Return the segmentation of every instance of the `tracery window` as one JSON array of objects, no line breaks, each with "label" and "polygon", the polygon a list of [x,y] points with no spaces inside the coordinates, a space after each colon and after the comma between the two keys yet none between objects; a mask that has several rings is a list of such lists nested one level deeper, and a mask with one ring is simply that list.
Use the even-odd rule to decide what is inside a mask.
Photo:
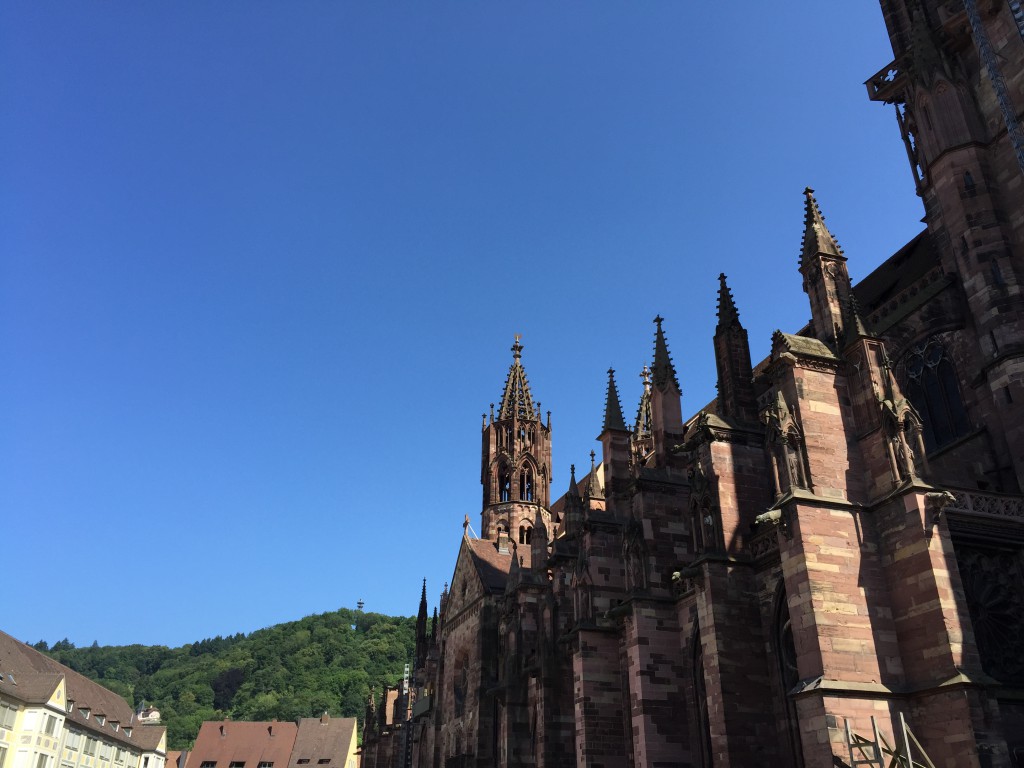
[{"label": "tracery window", "polygon": [[936,338],[932,338],[912,348],[903,359],[904,391],[923,421],[923,435],[926,449],[930,451],[946,445],[969,432],[970,426],[967,413],[961,397],[955,368],[945,347]]}]

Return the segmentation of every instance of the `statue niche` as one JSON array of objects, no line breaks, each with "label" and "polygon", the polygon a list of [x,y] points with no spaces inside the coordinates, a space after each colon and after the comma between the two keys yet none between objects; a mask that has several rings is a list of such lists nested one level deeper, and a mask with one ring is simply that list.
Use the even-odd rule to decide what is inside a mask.
[{"label": "statue niche", "polygon": [[776,390],[774,399],[761,413],[761,420],[766,429],[765,438],[765,446],[771,466],[771,477],[775,488],[776,498],[797,489],[810,489],[809,473],[802,431],[795,416],[788,406],[781,391]]}]

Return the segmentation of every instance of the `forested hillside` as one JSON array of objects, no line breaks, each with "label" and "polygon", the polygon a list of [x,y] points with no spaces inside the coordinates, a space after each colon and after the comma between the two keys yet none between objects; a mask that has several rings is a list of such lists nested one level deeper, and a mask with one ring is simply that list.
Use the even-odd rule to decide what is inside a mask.
[{"label": "forested hillside", "polygon": [[51,647],[41,641],[35,647],[119,694],[137,708],[143,701],[159,709],[168,730],[169,749],[190,748],[203,721],[228,717],[237,720],[286,720],[319,715],[326,711],[335,716],[362,717],[370,684],[379,692],[384,684],[394,684],[401,679],[404,664],[413,657],[415,637],[415,619],[343,609],[241,635],[210,638],[174,649],[163,646],[97,646],[77,648],[64,639]]}]

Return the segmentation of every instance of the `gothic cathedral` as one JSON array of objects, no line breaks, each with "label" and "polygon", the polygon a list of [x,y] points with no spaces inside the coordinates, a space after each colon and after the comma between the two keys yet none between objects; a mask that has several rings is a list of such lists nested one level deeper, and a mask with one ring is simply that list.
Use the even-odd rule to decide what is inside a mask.
[{"label": "gothic cathedral", "polygon": [[795,333],[774,332],[769,358],[752,365],[745,327],[723,274],[714,342],[719,394],[703,411],[685,417],[662,317],[655,318],[652,366],[644,371],[635,420],[627,424],[613,371],[609,371],[599,457],[570,476],[566,494],[550,500],[552,429],[530,390],[517,337],[501,401],[482,424],[480,537],[471,536],[467,518],[453,577],[430,621],[423,587],[411,684],[370,696],[363,736],[363,767],[702,768],[772,766],[1024,766],[1024,130],[1024,9],[1020,0],[880,0],[895,58],[867,82],[870,99],[893,107],[925,215],[926,229],[856,285],[811,188],[804,191],[803,237],[797,267],[813,320]]}]

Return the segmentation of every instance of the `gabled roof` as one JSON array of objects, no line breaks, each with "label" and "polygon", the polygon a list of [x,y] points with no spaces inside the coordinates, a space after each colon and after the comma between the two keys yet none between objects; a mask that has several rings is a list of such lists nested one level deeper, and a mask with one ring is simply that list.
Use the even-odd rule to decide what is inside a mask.
[{"label": "gabled roof", "polygon": [[[166,731],[165,726],[137,724],[133,708],[119,695],[5,633],[0,632],[0,671],[5,681],[0,684],[0,693],[25,703],[42,704],[48,702],[63,678],[66,701],[75,702],[71,712],[66,713],[67,722],[83,729],[101,734],[105,739],[147,751],[158,750]],[[125,731],[125,727],[131,728],[131,736]],[[97,716],[103,716],[102,725]],[[112,726],[118,724],[117,730]]]},{"label": "gabled roof", "polygon": [[245,764],[245,768],[258,768],[259,762],[272,762],[275,768],[283,768],[287,765],[294,746],[297,732],[297,725],[292,722],[246,722],[226,721],[207,721],[202,724],[194,746],[189,757],[189,766],[200,766],[204,763],[215,762],[217,768],[228,768],[232,762]]},{"label": "gabled roof", "polygon": [[[467,551],[472,558],[474,565],[483,585],[488,592],[495,593],[504,592],[508,579],[508,574],[512,564],[512,549],[511,544],[507,553],[498,552],[497,543],[484,539],[477,539],[465,538],[464,542],[467,546]],[[517,548],[516,554],[521,560],[523,567],[529,568],[531,563],[531,556],[530,547],[525,545]]]},{"label": "gabled roof", "polygon": [[[354,748],[357,723],[356,718],[335,718],[325,715],[319,718],[303,718],[299,720],[294,747],[288,764],[289,768],[298,768],[300,759],[308,759],[310,766],[325,765],[335,768],[344,768],[346,763],[345,759]],[[319,763],[325,759],[329,759],[331,763]]]}]

